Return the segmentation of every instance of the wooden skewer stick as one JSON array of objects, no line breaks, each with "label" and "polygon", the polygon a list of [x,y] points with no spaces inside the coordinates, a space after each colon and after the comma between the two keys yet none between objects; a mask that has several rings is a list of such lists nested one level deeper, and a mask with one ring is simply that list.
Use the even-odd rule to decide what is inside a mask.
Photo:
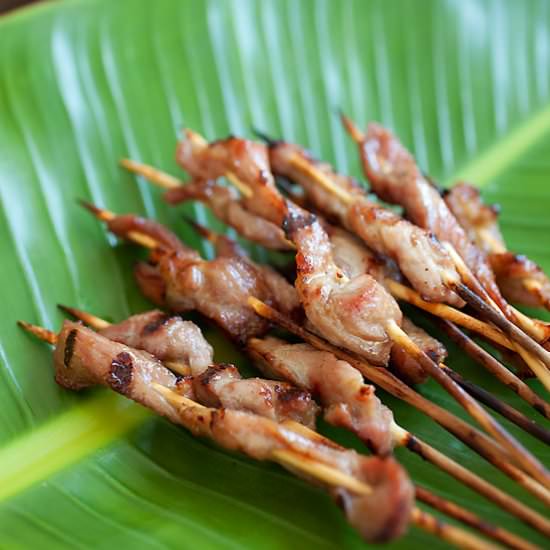
[{"label": "wooden skewer stick", "polygon": [[[372,493],[372,487],[352,476],[333,467],[308,458],[303,455],[287,449],[276,449],[271,454],[270,459],[292,470],[301,472],[309,478],[313,478],[330,487],[344,488],[358,495],[368,495]],[[495,547],[460,528],[439,522],[434,517],[415,507],[411,517],[412,522],[419,527],[461,548],[471,548],[480,549]],[[153,384],[154,388],[160,393],[175,407],[180,409],[192,407],[204,410],[206,407],[186,398],[159,384]],[[303,427],[298,432],[303,437],[308,437],[307,428]],[[318,440],[318,434],[314,432],[313,440]],[[284,426],[288,429],[292,429],[288,423]],[[433,497],[428,495],[431,501],[435,503]],[[525,541],[520,541],[522,547]]]},{"label": "wooden skewer stick", "polygon": [[[154,250],[160,247],[156,240],[145,234],[135,231],[130,231],[125,235],[128,239],[146,248]],[[98,219],[105,222],[113,220],[116,216],[114,213],[106,209],[100,208],[86,201],[79,201],[81,205],[93,214]]]},{"label": "wooden skewer stick", "polygon": [[429,302],[421,298],[420,294],[411,288],[391,279],[385,279],[384,285],[395,298],[405,301],[433,315],[451,322],[480,334],[496,343],[513,351],[516,351],[514,345],[509,338],[505,336],[502,332],[490,325],[446,304]]},{"label": "wooden skewer stick", "polygon": [[513,407],[497,398],[488,391],[465,379],[461,375],[444,364],[440,362],[439,366],[446,374],[464,390],[468,392],[473,397],[525,431],[549,446],[550,444],[550,432]]},{"label": "wooden skewer stick", "polygon": [[[289,420],[283,423],[288,428],[311,439],[315,442],[324,444],[334,448],[341,448],[338,444],[311,430],[305,426],[294,421]],[[53,332],[31,324],[19,321],[20,326],[37,337],[46,342],[53,345],[57,342],[57,335]],[[521,544],[521,539],[517,540],[517,537],[499,528],[490,528],[495,539],[515,547],[522,548],[527,546]],[[201,405],[189,399],[174,392],[171,392],[170,398],[179,404],[205,408]],[[446,513],[462,521],[467,521],[463,518],[464,514],[458,510],[454,512],[450,509]],[[537,525],[538,521],[536,512],[532,511],[523,505],[519,503],[517,504],[533,515],[533,526]],[[450,508],[457,505],[443,501],[446,508]],[[483,527],[489,527],[482,521],[478,528],[483,531]],[[541,528],[544,528],[544,518],[539,518],[541,522]],[[161,392],[168,391],[164,386],[160,386]],[[546,533],[550,534],[550,522],[549,522]],[[434,494],[431,499],[439,499]],[[507,498],[511,498],[506,495],[502,493]],[[420,443],[415,441],[415,445]],[[530,525],[530,521],[525,521]],[[400,428],[401,432],[406,433]],[[525,517],[529,517],[528,513]]]},{"label": "wooden skewer stick", "polygon": [[[64,312],[88,325],[94,329],[99,331],[112,325],[109,322],[92,314],[79,309],[59,304],[58,303],[58,308]],[[191,374],[191,370],[189,366],[179,362],[173,361],[163,361],[162,363],[169,369],[174,372],[183,376],[187,376]]]},{"label": "wooden skewer stick", "polygon": [[484,520],[475,514],[427,490],[420,486],[416,485],[415,490],[417,499],[431,507],[481,532],[486,536],[494,539],[510,548],[535,550],[538,547],[532,544],[502,528],[490,524],[486,526]]},{"label": "wooden skewer stick", "polygon": [[[510,464],[499,445],[482,433],[444,409],[424,398],[390,373],[384,368],[375,367],[326,341],[294,323],[289,319],[256,298],[250,297],[249,304],[260,315],[299,337],[314,347],[331,353],[355,367],[369,380],[394,396],[408,403],[430,417],[516,482],[550,507],[550,492],[518,468]],[[392,431],[396,443],[402,445],[437,465],[477,492],[500,506],[523,521],[546,535],[550,537],[550,521],[457,463],[418,439],[409,432],[395,425]]]},{"label": "wooden skewer stick", "polygon": [[536,394],[529,386],[501,363],[494,357],[470,338],[454,324],[448,321],[441,320],[438,324],[452,340],[477,362],[483,366],[503,383],[528,403],[538,412],[547,418],[550,418],[550,405]]},{"label": "wooden skewer stick", "polygon": [[129,159],[124,158],[119,161],[121,166],[131,172],[142,176],[148,180],[154,183],[158,186],[167,190],[179,187],[184,183],[177,178],[159,170],[158,170],[152,166]]},{"label": "wooden skewer stick", "polygon": [[550,474],[538,459],[537,459],[493,418],[487,412],[483,407],[456,383],[422,350],[417,346],[395,321],[391,320],[386,325],[386,332],[393,341],[405,349],[422,367],[431,376],[472,416],[485,431],[493,436],[516,462],[536,479],[546,487],[550,487]]}]

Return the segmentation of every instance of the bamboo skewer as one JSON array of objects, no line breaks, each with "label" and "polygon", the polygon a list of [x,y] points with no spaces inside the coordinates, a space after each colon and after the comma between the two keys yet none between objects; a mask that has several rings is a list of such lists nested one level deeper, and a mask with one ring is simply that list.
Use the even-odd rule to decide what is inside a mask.
[{"label": "bamboo skewer", "polygon": [[450,321],[441,320],[438,324],[450,338],[475,360],[483,366],[503,383],[528,403],[538,412],[547,418],[550,418],[550,405],[536,394],[527,384],[508,369],[489,353],[470,338]]},{"label": "bamboo skewer", "polygon": [[[328,465],[309,459],[298,453],[284,449],[279,449],[272,452],[270,459],[291,470],[296,470],[309,477],[316,479],[325,485],[345,488],[359,495],[367,495],[372,493],[372,488],[365,483]],[[496,548],[492,544],[484,541],[460,528],[439,522],[436,518],[418,508],[414,508],[411,515],[411,522],[418,527],[444,540],[461,548],[481,549],[486,548]],[[160,393],[174,406],[179,409],[194,407],[202,410],[209,409],[159,384],[152,385]],[[420,489],[421,496],[435,507],[457,515],[463,515],[464,510],[453,510],[453,505],[424,490]],[[310,438],[314,441],[326,441],[329,446],[333,448],[338,445],[303,426],[296,431],[302,436]],[[509,538],[510,533],[505,533],[505,538],[508,544],[519,544],[523,548],[526,542],[512,535],[513,539]],[[294,430],[294,423],[285,423],[285,428]],[[479,518],[474,518],[472,526],[479,527]],[[494,535],[489,528],[485,534]]]},{"label": "bamboo skewer", "polygon": [[[368,379],[392,395],[408,403],[433,419],[507,475],[547,505],[550,506],[550,492],[519,469],[509,463],[507,459],[502,457],[502,449],[489,438],[449,412],[424,398],[383,368],[374,367],[302,328],[263,302],[251,297],[248,302],[258,314],[287,330],[318,349],[332,353],[356,368]],[[395,424],[393,430],[395,441],[437,465],[477,492],[546,535],[550,537],[550,522],[537,513],[423,442],[404,429]]]},{"label": "bamboo skewer", "polygon": [[[368,495],[372,493],[372,487],[354,477],[331,466],[309,458],[295,451],[287,449],[274,449],[270,457],[271,460],[292,471],[299,471],[308,478],[312,478],[329,487],[343,488],[358,495]],[[431,515],[417,508],[413,508],[411,515],[411,522],[420,528],[460,548],[481,550],[498,547],[456,526],[441,522]],[[485,533],[506,543],[515,548],[530,550],[533,546],[518,537],[499,528],[488,529],[479,518],[473,517],[466,511],[428,492],[420,490],[421,496],[436,508],[447,512],[451,517],[464,518],[472,526],[480,529],[485,528]],[[158,392],[173,406],[179,409],[192,408],[202,410],[210,409],[157,383],[152,383],[152,387]],[[53,331],[22,321],[17,321],[21,327],[49,344],[53,345],[57,344],[57,336]],[[309,430],[304,426],[300,433],[304,438],[304,430]],[[293,429],[287,422],[286,429]],[[319,437],[317,433],[313,432],[315,439]]]},{"label": "bamboo skewer", "polygon": [[[94,329],[99,331],[112,325],[105,320],[92,314],[79,309],[59,304],[58,303],[58,308],[62,311],[90,326]],[[188,376],[191,372],[190,367],[182,363],[174,361],[163,361],[163,365],[175,373],[184,376]]]},{"label": "bamboo skewer", "polygon": [[[450,280],[448,286],[458,294],[467,303],[487,318],[524,349],[521,353],[523,358],[525,352],[532,354],[539,359],[546,367],[550,368],[550,353],[508,319],[504,315],[500,309],[489,299],[487,304],[481,297],[488,298],[487,293],[481,284],[469,270],[460,256],[451,245],[447,244],[447,248],[464,283],[459,285]],[[352,121],[343,115],[341,115],[344,126],[352,138],[358,145],[364,141],[364,134],[354,125]],[[315,180],[341,199],[343,192],[348,195],[345,191],[336,186],[326,177]],[[515,320],[532,334],[537,334],[536,323],[530,318],[523,316]],[[543,374],[541,370],[536,368],[536,374],[550,392],[550,377]],[[353,199],[350,195],[347,200],[348,205]]]},{"label": "bamboo skewer", "polygon": [[386,330],[391,339],[406,350],[422,367],[428,373],[474,418],[482,428],[495,438],[516,462],[536,479],[546,487],[550,487],[550,475],[541,462],[537,459],[493,418],[487,413],[483,407],[447,375],[424,351],[420,349],[393,320],[386,324]]},{"label": "bamboo skewer", "polygon": [[[449,459],[441,453],[396,425],[391,428],[397,442],[405,446],[414,452],[418,452],[422,457],[430,462],[455,476],[468,477],[469,471],[456,464],[449,469]],[[89,313],[73,308],[61,306],[62,310],[70,314],[88,324],[93,328],[98,329],[104,328],[110,324],[104,320]],[[315,433],[298,423],[290,421],[293,425],[293,429],[307,432],[308,436]],[[432,498],[436,499],[435,494]]]},{"label": "bamboo skewer", "polygon": [[[423,502],[449,516],[454,518],[479,531],[485,535],[513,548],[526,549],[536,548],[527,542],[502,528],[489,524],[474,514],[447,500],[438,496],[423,488],[417,486],[417,497]],[[90,313],[69,306],[57,305],[61,310],[89,325],[96,330],[100,330],[112,324]],[[336,444],[316,432],[297,422],[290,420],[281,423],[299,433],[315,441],[323,442],[333,448]],[[171,370],[183,375],[191,374],[189,367],[173,362],[162,362]],[[290,453],[281,450],[280,457],[289,465],[299,467],[296,463],[298,459]],[[320,474],[326,473],[321,466],[316,465]],[[168,389],[160,385],[163,391]]]}]

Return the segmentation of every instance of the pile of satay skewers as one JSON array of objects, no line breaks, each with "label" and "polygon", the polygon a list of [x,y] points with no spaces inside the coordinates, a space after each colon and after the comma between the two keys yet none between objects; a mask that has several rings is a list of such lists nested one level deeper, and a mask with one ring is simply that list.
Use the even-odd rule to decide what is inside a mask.
[{"label": "pile of satay skewers", "polygon": [[[445,333],[478,363],[546,418],[550,418],[550,404],[524,381],[535,376],[550,391],[550,325],[524,315],[509,303],[550,308],[550,281],[533,261],[507,251],[498,227],[497,210],[484,204],[476,190],[463,182],[444,193],[420,171],[412,157],[390,132],[372,123],[365,135],[343,116],[344,126],[358,145],[365,174],[379,199],[403,207],[404,217],[372,200],[361,185],[311,157],[302,147],[260,135],[261,143],[233,137],[210,143],[188,129],[177,147],[176,160],[190,176],[188,183],[141,163],[123,159],[122,166],[166,189],[164,197],[171,205],[193,200],[207,204],[216,216],[242,237],[272,250],[287,251],[295,255],[294,285],[274,268],[254,262],[234,240],[188,220],[203,238],[212,243],[217,257],[206,261],[166,227],[135,215],[119,215],[89,203],[82,203],[117,236],[149,249],[149,258],[136,264],[135,279],[144,295],[162,309],[137,315],[113,325],[89,312],[62,306],[77,322],[66,320],[59,334],[21,321],[21,326],[54,346],[56,382],[72,390],[103,384],[229,450],[238,451],[256,459],[274,461],[295,474],[326,489],[342,509],[348,521],[368,542],[386,542],[402,535],[411,523],[461,548],[487,548],[497,543],[513,548],[536,548],[532,543],[415,484],[391,454],[396,445],[409,449],[549,538],[550,520],[396,424],[391,411],[376,395],[374,384],[426,414],[546,505],[550,505],[550,475],[544,465],[480,404],[487,406],[546,444],[550,444],[550,431],[445,365],[446,348],[402,313],[399,302],[406,302],[434,316]],[[236,365],[214,363],[212,348],[197,325],[179,315],[194,310],[217,325],[237,344],[243,347],[266,378],[242,378]],[[469,414],[478,428],[421,396],[413,387],[430,377],[434,378]],[[352,431],[367,445],[372,457],[345,448],[315,431],[316,418],[321,411],[326,422]],[[415,506],[415,498],[475,530],[478,534],[438,520]],[[293,342],[268,334],[276,326],[293,335]],[[491,354],[473,338],[493,344],[496,354]],[[496,359],[504,356],[512,370]]]}]

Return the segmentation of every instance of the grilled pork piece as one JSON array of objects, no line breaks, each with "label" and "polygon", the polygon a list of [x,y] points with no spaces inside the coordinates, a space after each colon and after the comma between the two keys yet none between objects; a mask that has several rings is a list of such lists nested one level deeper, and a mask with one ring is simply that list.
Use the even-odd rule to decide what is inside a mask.
[{"label": "grilled pork piece", "polygon": [[400,536],[407,528],[414,500],[414,488],[402,467],[391,458],[365,457],[324,440],[311,439],[274,421],[254,414],[226,409],[213,409],[196,406],[174,407],[151,386],[156,383],[192,398],[189,385],[176,377],[156,359],[147,353],[110,340],[78,323],[65,321],[53,355],[57,381],[64,387],[75,390],[98,384],[105,385],[185,427],[197,435],[209,437],[226,449],[242,452],[258,460],[270,460],[278,450],[290,450],[310,460],[322,463],[357,478],[372,487],[372,492],[367,495],[358,495],[342,488],[326,488],[341,505],[349,522],[370,542],[384,542]]},{"label": "grilled pork piece", "polygon": [[296,289],[309,321],[324,337],[335,345],[342,346],[362,355],[377,365],[386,365],[392,344],[385,331],[385,325],[391,318],[401,325],[401,313],[394,299],[374,278],[367,274],[349,279],[334,261],[328,236],[317,219],[294,205],[289,204],[289,214],[285,221],[284,226],[288,236],[296,245],[298,252],[296,257],[297,269]]},{"label": "grilled pork piece", "polygon": [[173,406],[168,403],[160,394],[152,389],[151,384],[156,383],[194,399],[194,394],[189,380],[176,376],[157,359],[145,351],[140,351],[109,339],[85,327],[79,323],[65,321],[61,330],[53,356],[57,383],[69,389],[77,390],[96,385],[104,385],[151,409],[162,416],[169,418],[172,422],[177,422],[179,417]]},{"label": "grilled pork piece", "polygon": [[291,344],[277,338],[267,337],[263,339],[251,339],[247,345],[247,349],[263,373],[270,378],[284,379],[317,395],[324,408],[324,415],[327,422],[350,430],[357,434],[369,447],[374,452],[381,455],[389,454],[393,449],[393,438],[391,432],[393,413],[382,404],[375,394],[375,387],[364,384],[362,375],[348,363],[337,358],[331,353],[320,351],[307,344]]},{"label": "grilled pork piece", "polygon": [[[135,271],[136,279],[144,294],[156,304],[178,312],[196,310],[216,323],[237,341],[244,342],[249,338],[266,332],[270,324],[257,315],[247,304],[248,296],[255,296],[288,315],[295,315],[301,310],[296,294],[287,281],[273,270],[259,269],[249,261],[238,256],[217,258],[210,261],[203,260],[196,251],[187,247],[169,230],[160,225],[163,231],[163,244],[177,240],[177,248],[158,250],[154,252],[155,266],[140,262]],[[114,227],[119,235],[125,236],[127,231],[139,226],[141,233],[155,237],[159,232],[158,224],[152,225],[153,232],[149,233],[149,223],[136,216],[123,216],[125,223],[122,227],[118,217],[107,223],[110,229]]]},{"label": "grilled pork piece", "polygon": [[[444,362],[448,354],[446,349],[443,344],[433,337],[428,334],[424,329],[414,324],[411,320],[404,316],[403,319],[402,329],[418,347],[424,351],[436,364]],[[391,352],[391,365],[401,379],[409,384],[414,385],[421,384],[427,380],[428,375],[418,362],[414,359],[400,346],[394,345]]]},{"label": "grilled pork piece", "polygon": [[198,400],[205,405],[212,407],[222,407],[230,409],[251,412],[278,422],[293,420],[314,429],[319,408],[308,392],[297,388],[291,384],[258,378],[242,379],[238,370],[235,366],[227,364],[217,364],[211,366],[194,376],[193,386]]},{"label": "grilled pork piece", "polygon": [[213,364],[213,350],[202,334],[201,330],[193,322],[185,321],[178,316],[167,314],[159,310],[155,310],[135,315],[119,323],[113,324],[99,331],[105,337],[128,346],[146,351],[162,361],[180,362],[190,366],[193,373],[198,369],[203,370]]},{"label": "grilled pork piece", "polygon": [[271,222],[280,227],[285,208],[284,199],[276,189],[274,179],[270,171],[268,153],[266,146],[257,142],[231,137],[208,144],[199,136],[190,130],[186,130],[184,139],[179,142],[176,151],[176,160],[194,179],[203,180],[213,180],[231,174],[251,189],[254,194],[250,197],[243,197],[242,202],[247,210]]},{"label": "grilled pork piece", "polygon": [[284,238],[284,233],[280,227],[247,210],[243,203],[232,189],[218,185],[210,181],[199,181],[195,180],[183,186],[172,189],[166,192],[164,197],[167,202],[175,204],[192,200],[197,200],[209,206],[217,218],[229,226],[234,228],[242,237],[259,244],[269,249],[280,250],[290,250],[293,246]]},{"label": "grilled pork piece", "polygon": [[498,285],[505,298],[511,302],[532,307],[544,307],[550,310],[550,280],[539,266],[525,256],[508,253],[498,225],[498,209],[491,205],[484,204],[478,190],[472,186],[465,183],[460,183],[453,186],[445,196],[446,203],[467,233],[470,239],[487,254]]},{"label": "grilled pork piece", "polygon": [[493,273],[484,253],[472,242],[435,187],[422,175],[412,156],[389,131],[376,124],[370,124],[364,141],[359,148],[365,173],[371,182],[374,192],[385,201],[403,206],[409,219],[419,226],[434,233],[439,240],[451,243],[494,301],[506,312],[507,305],[499,290]]},{"label": "grilled pork piece", "polygon": [[[384,261],[375,255],[360,241],[352,234],[340,228],[325,224],[330,237],[333,255],[336,263],[348,277],[352,278],[365,273],[369,274],[382,284],[387,278],[399,280],[401,274],[394,263],[388,260]],[[391,351],[390,365],[403,380],[412,385],[421,384],[429,377],[420,364],[398,345],[394,344]],[[438,363],[444,361],[447,356],[447,351],[441,343],[413,323],[410,319],[403,317],[402,328],[420,348]]]},{"label": "grilled pork piece", "polygon": [[342,488],[327,488],[332,497],[339,503],[351,525],[369,542],[386,542],[403,534],[409,522],[414,499],[414,489],[403,468],[393,458],[365,457],[352,450],[343,449],[327,441],[315,441],[283,425],[255,415],[231,410],[200,409],[196,407],[184,406],[180,410],[180,423],[197,435],[210,438],[224,448],[241,452],[257,460],[270,460],[277,451],[290,450],[310,460],[324,464],[351,475],[372,487],[372,493],[362,496]]},{"label": "grilled pork piece", "polygon": [[[270,158],[274,173],[292,179],[300,184],[317,210],[332,217],[337,217],[339,222],[357,235],[376,253],[394,260],[412,285],[425,299],[438,302],[443,301],[453,304],[462,304],[461,300],[445,284],[447,280],[460,280],[449,256],[436,239],[424,230],[403,219],[395,213],[372,202],[353,180],[336,173],[328,165],[319,163],[301,148],[283,142],[279,142],[270,148]],[[351,194],[356,199],[349,204],[321,189],[320,184],[302,170],[297,169],[292,160],[296,155],[300,156],[315,168],[320,170],[333,184]]]}]

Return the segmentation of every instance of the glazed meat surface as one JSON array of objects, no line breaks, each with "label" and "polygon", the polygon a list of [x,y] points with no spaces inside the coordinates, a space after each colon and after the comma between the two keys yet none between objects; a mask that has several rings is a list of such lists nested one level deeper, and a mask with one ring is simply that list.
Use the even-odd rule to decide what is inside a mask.
[{"label": "glazed meat surface", "polygon": [[293,420],[314,429],[319,408],[306,390],[301,390],[287,383],[257,378],[242,379],[238,370],[235,366],[226,364],[217,364],[209,367],[194,377],[194,385],[195,393],[199,401],[208,406],[251,412],[278,422]]},{"label": "glazed meat surface", "polygon": [[111,340],[85,327],[79,323],[64,321],[53,356],[56,380],[62,386],[69,389],[77,390],[96,385],[104,385],[153,410],[158,414],[175,422],[179,419],[176,411],[151,385],[156,383],[191,398],[194,396],[189,382],[176,376],[162,365],[160,361],[145,351],[136,350],[125,345]]},{"label": "glazed meat surface", "polygon": [[445,196],[445,201],[469,236],[487,255],[498,285],[505,298],[511,302],[532,307],[544,307],[550,310],[550,280],[538,265],[525,256],[511,253],[507,251],[498,223],[498,209],[492,205],[486,205],[482,200],[478,189],[465,183],[460,183],[453,186]]},{"label": "glazed meat surface", "polygon": [[273,250],[289,250],[293,248],[284,237],[284,233],[280,227],[247,210],[242,202],[231,189],[216,184],[211,181],[193,181],[185,185],[168,191],[164,195],[165,200],[171,204],[175,204],[191,200],[197,200],[209,206],[216,217],[229,226],[234,228],[241,236],[251,241]]},{"label": "glazed meat surface", "polygon": [[[407,317],[403,317],[402,329],[419,348],[421,349],[437,364],[444,361],[447,356],[447,351],[443,344],[431,336],[420,327],[416,325]],[[428,377],[428,375],[418,362],[409,355],[404,349],[397,345],[394,345],[391,353],[391,365],[401,379],[410,384],[414,385],[423,383]]]},{"label": "glazed meat surface", "polygon": [[100,331],[103,336],[131,347],[147,351],[162,361],[180,362],[190,366],[193,371],[197,369],[203,370],[213,363],[213,350],[202,334],[201,330],[193,323],[189,321],[184,321],[181,317],[167,314],[159,310],[155,310],[131,316],[122,322],[110,326]]},{"label": "glazed meat surface", "polygon": [[208,144],[191,131],[187,129],[185,138],[178,143],[176,154],[176,160],[194,179],[205,180],[214,180],[227,175],[232,174],[250,189],[254,194],[250,197],[243,197],[242,202],[247,210],[263,218],[280,227],[285,208],[284,200],[275,187],[275,182],[270,170],[268,151],[264,144],[234,137],[216,141]]},{"label": "glazed meat surface", "polygon": [[315,217],[292,205],[285,223],[286,232],[296,245],[298,252],[296,257],[297,271],[296,288],[307,317],[313,326],[328,340],[334,344],[347,348],[365,357],[377,365],[387,364],[392,343],[385,332],[385,326],[390,318],[401,324],[401,313],[394,299],[374,278],[367,274],[349,279],[335,263],[332,255],[330,240],[320,224]]},{"label": "glazed meat surface", "polygon": [[393,413],[382,404],[375,394],[375,387],[364,384],[362,375],[348,363],[340,360],[330,353],[317,350],[308,344],[292,344],[273,337],[261,339],[251,339],[246,347],[265,376],[287,380],[316,394],[323,406],[325,419],[330,423],[354,431],[376,454],[385,455],[393,451],[393,437],[391,431],[393,420]]},{"label": "glazed meat surface", "polygon": [[[351,178],[337,174],[327,165],[312,160],[303,149],[293,145],[282,143],[271,147],[271,158],[275,172],[290,178],[302,185],[308,199],[316,209],[331,218],[337,218],[342,225],[357,235],[374,251],[381,256],[395,261],[414,288],[428,300],[435,301],[444,301],[454,304],[462,304],[457,295],[446,287],[445,280],[458,281],[459,277],[448,254],[436,239],[424,230],[403,219],[395,213],[374,203],[368,199],[365,192]],[[349,204],[323,188],[308,172],[297,169],[291,159],[296,155],[300,156],[314,169],[318,169],[337,187],[352,195],[354,200]]]},{"label": "glazed meat surface", "polygon": [[330,493],[341,505],[350,524],[358,530],[365,540],[372,542],[386,542],[400,536],[407,529],[414,500],[414,489],[403,468],[393,458],[365,457],[352,450],[343,449],[330,442],[313,440],[283,425],[255,415],[224,409],[202,409],[187,406],[180,409],[180,423],[197,435],[210,438],[224,448],[241,452],[258,460],[270,460],[277,451],[291,450],[311,460],[317,461],[351,475],[372,487],[372,493],[365,495],[358,495],[343,488],[327,488]]},{"label": "glazed meat surface", "polygon": [[369,179],[376,194],[385,201],[403,206],[409,219],[419,226],[432,232],[441,241],[450,242],[493,299],[506,311],[506,305],[496,284],[494,275],[484,253],[472,242],[435,187],[427,181],[418,168],[412,156],[390,132],[377,124],[370,124],[364,141],[361,146],[361,156],[365,173]]}]

